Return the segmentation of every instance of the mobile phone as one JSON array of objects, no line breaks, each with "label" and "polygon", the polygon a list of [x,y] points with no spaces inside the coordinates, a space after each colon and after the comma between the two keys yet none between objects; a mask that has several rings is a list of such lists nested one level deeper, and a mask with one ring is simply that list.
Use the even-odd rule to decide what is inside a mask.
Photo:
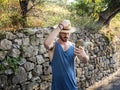
[{"label": "mobile phone", "polygon": [[75,45],[78,49],[81,45],[83,47],[84,46],[83,41],[84,40],[79,40],[75,42]]}]

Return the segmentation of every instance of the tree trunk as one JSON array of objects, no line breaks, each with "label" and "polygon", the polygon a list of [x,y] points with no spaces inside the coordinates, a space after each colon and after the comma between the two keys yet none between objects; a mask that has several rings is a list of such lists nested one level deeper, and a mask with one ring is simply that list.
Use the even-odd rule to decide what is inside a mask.
[{"label": "tree trunk", "polygon": [[22,18],[23,18],[22,26],[25,27],[26,25],[26,21],[27,23],[26,19],[26,15],[28,11],[27,8],[29,0],[19,0],[20,5],[21,9]]},{"label": "tree trunk", "polygon": [[110,22],[113,17],[119,12],[120,12],[120,2],[119,2],[116,0],[112,1],[114,0],[112,0],[109,4],[107,9],[99,14],[99,18],[98,23],[102,24],[103,25],[109,25]]},{"label": "tree trunk", "polygon": [[113,17],[119,12],[120,12],[120,8],[115,9],[117,10],[111,11],[107,10],[102,12],[99,14],[99,18],[98,23],[105,25],[109,25],[110,22]]}]

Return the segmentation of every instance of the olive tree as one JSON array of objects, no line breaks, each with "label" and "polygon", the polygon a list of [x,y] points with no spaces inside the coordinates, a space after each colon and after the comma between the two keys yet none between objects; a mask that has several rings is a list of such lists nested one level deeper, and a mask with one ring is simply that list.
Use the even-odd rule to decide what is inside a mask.
[{"label": "olive tree", "polygon": [[104,24],[105,25],[109,25],[109,24],[111,20],[116,14],[120,12],[120,0],[105,0],[106,5],[107,3],[107,7],[103,12],[102,10],[99,14],[99,18],[98,22]]},{"label": "olive tree", "polygon": [[70,7],[69,7],[71,11],[77,12],[75,13],[79,16],[83,16],[86,15],[92,17],[95,21],[96,19],[98,23],[105,25],[109,25],[110,22],[113,17],[120,12],[120,0],[77,0],[73,3],[72,3]]},{"label": "olive tree", "polygon": [[[26,25],[26,17],[28,12],[35,6],[39,4],[41,4],[45,1],[43,0],[19,0],[21,11],[22,16],[23,20],[23,24],[22,24],[24,28]],[[31,3],[31,4],[30,8],[28,8],[29,3]]]}]

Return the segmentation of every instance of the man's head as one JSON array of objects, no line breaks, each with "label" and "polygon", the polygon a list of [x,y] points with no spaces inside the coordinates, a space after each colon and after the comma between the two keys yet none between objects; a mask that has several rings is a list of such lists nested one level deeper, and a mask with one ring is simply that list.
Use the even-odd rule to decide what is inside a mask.
[{"label": "man's head", "polygon": [[75,28],[71,27],[71,23],[70,20],[64,20],[58,25],[62,25],[63,27],[64,28],[60,31],[59,36],[59,37],[63,42],[67,42],[67,40],[68,40],[71,33],[75,32]]}]

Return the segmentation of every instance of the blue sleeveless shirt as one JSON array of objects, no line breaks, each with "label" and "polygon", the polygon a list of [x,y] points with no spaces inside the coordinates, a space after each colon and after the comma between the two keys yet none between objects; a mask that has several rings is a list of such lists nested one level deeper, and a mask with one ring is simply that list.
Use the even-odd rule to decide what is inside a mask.
[{"label": "blue sleeveless shirt", "polygon": [[77,89],[76,80],[75,72],[74,59],[74,45],[72,45],[67,49],[69,50],[64,51],[60,44],[57,42],[55,44],[55,48],[52,63],[51,61],[52,71],[52,90],[79,90]]}]

